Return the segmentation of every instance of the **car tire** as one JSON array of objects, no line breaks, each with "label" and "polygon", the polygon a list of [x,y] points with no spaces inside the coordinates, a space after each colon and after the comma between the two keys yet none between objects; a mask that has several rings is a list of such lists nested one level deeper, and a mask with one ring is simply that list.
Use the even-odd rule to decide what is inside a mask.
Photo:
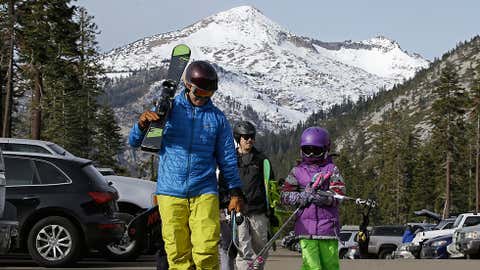
[{"label": "car tire", "polygon": [[41,266],[48,267],[59,267],[69,265],[74,263],[80,259],[82,250],[83,243],[79,231],[71,221],[63,217],[57,216],[51,216],[40,220],[33,226],[28,235],[27,244],[28,250],[33,260]]},{"label": "car tire", "polygon": [[[119,243],[112,243],[105,246],[100,249],[100,251],[105,258],[111,261],[129,261],[137,259],[141,254],[144,248],[144,239],[137,239],[131,240],[126,231]],[[118,213],[118,217],[127,225],[134,217],[133,215],[126,213]]]},{"label": "car tire", "polygon": [[392,248],[385,248],[383,249],[382,249],[378,255],[379,259],[391,259],[392,253],[396,250]]},{"label": "car tire", "polygon": [[344,259],[345,256],[348,250],[348,249],[343,248],[343,250],[342,248],[339,252],[339,259]]}]

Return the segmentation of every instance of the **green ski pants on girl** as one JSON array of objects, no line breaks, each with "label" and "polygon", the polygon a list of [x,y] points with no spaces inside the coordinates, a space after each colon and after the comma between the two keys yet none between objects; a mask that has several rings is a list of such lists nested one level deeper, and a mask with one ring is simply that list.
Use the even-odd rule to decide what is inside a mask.
[{"label": "green ski pants on girl", "polygon": [[302,251],[302,260],[303,258],[302,270],[339,270],[338,239],[300,239],[300,243]]}]

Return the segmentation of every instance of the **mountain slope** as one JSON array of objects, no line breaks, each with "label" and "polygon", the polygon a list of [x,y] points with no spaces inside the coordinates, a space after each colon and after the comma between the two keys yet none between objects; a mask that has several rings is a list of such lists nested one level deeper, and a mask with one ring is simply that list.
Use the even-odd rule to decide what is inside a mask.
[{"label": "mountain slope", "polygon": [[[313,112],[338,104],[347,99],[356,100],[362,96],[370,96],[383,88],[387,89],[413,76],[416,71],[428,66],[428,61],[417,55],[412,55],[402,50],[397,43],[384,37],[378,37],[358,42],[326,42],[294,35],[269,19],[256,9],[248,6],[242,6],[206,18],[181,30],[148,37],[111,51],[104,55],[102,62],[111,77],[140,70],[145,70],[167,66],[171,49],[175,44],[184,43],[192,47],[192,58],[215,62],[220,78],[219,92],[214,96],[215,104],[225,111],[232,121],[242,118],[255,121],[260,130],[267,129],[281,129],[292,126],[305,119]],[[130,124],[134,113],[142,110],[155,94],[150,87],[140,98],[116,109]],[[252,113],[241,114],[246,110]]]}]

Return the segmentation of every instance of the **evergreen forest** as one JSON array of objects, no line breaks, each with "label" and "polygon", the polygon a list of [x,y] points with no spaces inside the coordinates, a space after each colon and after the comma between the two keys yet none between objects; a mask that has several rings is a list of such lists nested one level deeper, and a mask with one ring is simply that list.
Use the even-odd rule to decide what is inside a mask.
[{"label": "evergreen forest", "polygon": [[121,170],[116,155],[122,150],[123,140],[110,103],[104,96],[103,68],[98,64],[99,54],[96,38],[100,31],[85,8],[75,6],[73,1],[67,0],[0,0],[0,105],[0,133],[2,137],[10,137],[39,139],[55,142],[76,155],[94,160],[98,166],[106,166]]}]

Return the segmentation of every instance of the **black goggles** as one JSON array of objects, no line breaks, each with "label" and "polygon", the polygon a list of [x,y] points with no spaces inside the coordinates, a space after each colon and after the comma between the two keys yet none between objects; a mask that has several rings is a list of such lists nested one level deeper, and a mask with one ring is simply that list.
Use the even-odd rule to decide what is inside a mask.
[{"label": "black goggles", "polygon": [[327,150],[323,147],[311,146],[306,145],[308,146],[302,146],[301,149],[303,154],[307,157],[317,157],[323,155],[326,151]]},{"label": "black goggles", "polygon": [[240,135],[240,137],[247,141],[248,140],[250,139],[255,140],[255,134],[244,134]]}]

